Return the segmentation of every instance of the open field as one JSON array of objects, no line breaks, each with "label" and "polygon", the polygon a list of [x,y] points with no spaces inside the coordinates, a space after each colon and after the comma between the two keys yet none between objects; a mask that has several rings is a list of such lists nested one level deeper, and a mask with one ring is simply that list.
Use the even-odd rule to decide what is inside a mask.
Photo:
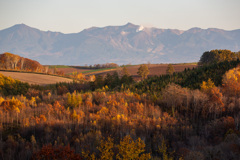
[{"label": "open field", "polygon": [[[87,69],[75,67],[67,66],[63,67],[61,67],[57,68],[58,71],[62,71],[66,74],[69,74],[76,71],[79,72],[80,72],[86,75],[104,75],[108,73],[112,73],[115,71],[121,71],[121,67],[117,68],[112,68],[94,69]],[[168,64],[148,64],[149,72],[150,70],[149,76],[160,75],[166,74],[166,71]],[[184,70],[186,68],[190,68],[197,67],[197,64],[193,63],[187,63],[185,64],[173,64],[173,66],[176,72],[180,72]],[[135,77],[138,76],[137,73],[138,69],[140,65],[128,65],[127,68],[130,74]],[[53,72],[53,70],[55,69],[51,68],[50,71]]]},{"label": "open field", "polygon": [[[110,71],[113,70],[115,70],[115,68],[101,68],[97,69],[93,68],[92,69],[86,68],[76,67],[68,66],[64,66],[62,67],[57,68],[56,67],[57,71],[61,71],[65,73],[63,74],[68,74],[66,75],[70,74],[74,72],[79,72],[80,74],[80,72],[86,75],[93,74]],[[54,72],[54,68],[49,68],[49,70],[52,74]]]},{"label": "open field", "polygon": [[23,82],[26,82],[30,84],[36,84],[41,85],[54,84],[58,82],[72,82],[72,79],[65,78],[56,76],[47,75],[31,73],[12,72],[0,71],[0,73],[4,75],[5,76],[9,76],[14,79],[17,79]]},{"label": "open field", "polygon": [[54,68],[58,69],[57,70],[57,71],[61,71],[65,73],[63,74],[70,74],[77,71],[78,72],[84,73],[85,72],[91,71],[93,69],[90,69],[82,67],[73,66],[59,65],[49,65],[51,66],[47,66],[49,67],[49,71],[52,73],[54,72]]},{"label": "open field", "polygon": [[[168,64],[147,64],[149,69],[149,77],[156,75],[158,75],[157,76],[166,74],[166,71]],[[185,68],[196,68],[197,66],[197,64],[192,64],[193,63],[189,64],[174,64],[173,66],[175,70],[175,72],[179,72],[184,71]],[[139,80],[142,78],[137,74],[138,68],[141,66],[139,65],[135,65],[133,66],[127,66],[127,68],[131,76],[132,75],[134,79],[135,80]],[[93,74],[97,75],[101,75],[103,76],[107,74],[108,73],[112,74],[115,71],[119,71],[117,72],[121,73],[121,68],[119,68],[113,71],[106,71],[95,73]]]},{"label": "open field", "polygon": [[[58,82],[72,82],[72,79],[65,78],[56,76],[46,75],[31,73],[10,72],[4,71],[0,71],[0,73],[6,76],[9,76],[15,79],[17,79],[24,82],[28,82],[30,84],[40,84],[38,85],[54,84]],[[58,71],[62,71],[66,74],[69,74],[75,71],[80,72],[81,72],[86,75],[100,75],[104,76],[108,73],[112,74],[114,71],[118,71],[118,73],[121,73],[121,67],[117,68],[118,69],[113,68],[99,69],[83,69],[72,67],[61,67],[63,68],[58,68]],[[149,72],[149,76],[160,75],[166,74],[166,71],[168,64],[148,64]],[[137,73],[138,69],[140,65],[134,65],[130,66],[127,66],[129,73],[133,76],[134,80],[140,80],[141,78]],[[184,70],[186,68],[190,68],[197,67],[197,65],[195,64],[174,64],[173,66],[175,70],[175,72],[180,72]],[[52,70],[54,69],[49,69]]]},{"label": "open field", "polygon": [[[71,74],[73,72],[77,72],[75,71],[79,72],[82,72],[91,71],[91,69],[80,69],[72,67],[67,67],[69,68],[57,68],[57,71],[62,71],[66,74]],[[52,74],[54,71],[54,69],[49,69],[49,70]]]},{"label": "open field", "polygon": [[[166,71],[168,64],[147,64],[147,65],[149,69],[149,76],[160,75],[166,74]],[[179,72],[184,71],[185,68],[192,68],[198,66],[194,64],[175,64],[177,65],[173,65],[173,66],[175,70],[175,72]],[[130,74],[134,76],[138,76],[137,73],[138,69],[140,66],[141,65],[138,65],[134,66],[130,66],[126,68],[128,69]]]}]

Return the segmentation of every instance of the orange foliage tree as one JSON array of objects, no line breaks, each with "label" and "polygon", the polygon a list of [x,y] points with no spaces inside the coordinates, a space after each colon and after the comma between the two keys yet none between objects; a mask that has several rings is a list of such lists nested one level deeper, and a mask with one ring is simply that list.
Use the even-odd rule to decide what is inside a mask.
[{"label": "orange foliage tree", "polygon": [[203,81],[201,86],[201,90],[206,93],[210,95],[210,101],[215,103],[220,106],[223,107],[224,103],[223,105],[222,98],[222,94],[219,89],[219,88],[216,87],[214,83],[213,83],[211,79],[207,79],[209,80],[207,82]]},{"label": "orange foliage tree", "polygon": [[20,108],[21,110],[24,106],[25,108],[24,104],[17,99],[16,100],[13,96],[12,99],[8,100],[1,101],[3,102],[0,104],[0,107],[3,111],[7,112],[11,112],[16,111],[18,113],[20,112]]}]

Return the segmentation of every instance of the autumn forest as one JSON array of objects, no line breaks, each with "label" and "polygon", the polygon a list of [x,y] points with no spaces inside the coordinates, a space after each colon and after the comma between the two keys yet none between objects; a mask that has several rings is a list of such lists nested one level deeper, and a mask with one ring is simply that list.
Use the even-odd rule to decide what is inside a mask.
[{"label": "autumn forest", "polygon": [[[6,160],[21,159],[69,159],[100,160],[136,160],[140,159],[145,160],[149,159],[156,160],[168,160],[179,159],[193,160],[239,159],[240,153],[240,61],[240,52],[236,53],[228,50],[213,50],[204,52],[197,66],[191,69],[187,68],[181,72],[174,72],[174,65],[169,65],[166,74],[148,77],[148,65],[141,65],[138,70],[141,80],[136,82],[129,73],[126,67],[122,67],[121,72],[116,72],[104,76],[100,75],[93,78],[81,78],[82,74],[72,75],[73,83],[60,83],[42,86],[28,84],[0,74],[0,159]],[[0,69],[9,69],[33,71],[47,73],[49,69],[33,61],[9,54],[1,57]],[[105,64],[97,67],[104,68]]]}]

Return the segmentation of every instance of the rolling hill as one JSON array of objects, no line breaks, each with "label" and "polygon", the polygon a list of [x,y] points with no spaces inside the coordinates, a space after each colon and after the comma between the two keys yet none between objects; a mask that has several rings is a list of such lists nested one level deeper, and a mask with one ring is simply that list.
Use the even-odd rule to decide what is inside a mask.
[{"label": "rolling hill", "polygon": [[47,75],[32,73],[13,72],[1,71],[0,71],[0,75],[1,74],[5,76],[10,77],[14,79],[18,80],[22,82],[26,82],[30,84],[42,85],[55,84],[61,82],[65,82],[69,83],[74,81],[73,80],[68,78],[60,77],[51,75]]},{"label": "rolling hill", "polygon": [[[54,84],[60,82],[72,82],[72,79],[57,76],[49,75],[44,75],[40,73],[46,73],[49,69],[43,66],[38,62],[27,58],[21,57],[17,55],[10,53],[3,53],[5,54],[0,54],[0,75],[3,75],[18,80],[22,82],[26,82],[30,84],[36,84],[41,85]],[[30,73],[33,72],[35,73]]]},{"label": "rolling hill", "polygon": [[33,71],[34,72],[44,72],[46,71],[45,67],[44,67],[38,62],[27,58],[21,57],[18,55],[16,55],[11,53],[5,52],[7,53],[0,54],[0,69],[15,70]]},{"label": "rolling hill", "polygon": [[22,56],[36,60],[43,64],[54,64],[77,65],[94,64],[111,62],[121,64],[137,64],[150,62],[153,63],[166,63],[189,62],[195,62],[199,60],[203,52],[214,49],[228,49],[236,52],[240,50],[240,29],[229,31],[211,28],[207,29],[193,28],[186,31],[171,29],[145,28],[141,26],[129,23],[122,26],[109,26],[101,28],[97,27],[86,29],[78,33],[66,34],[48,31],[42,31],[38,29],[32,28],[24,24],[19,24],[0,31],[0,53],[7,52],[18,54]]}]

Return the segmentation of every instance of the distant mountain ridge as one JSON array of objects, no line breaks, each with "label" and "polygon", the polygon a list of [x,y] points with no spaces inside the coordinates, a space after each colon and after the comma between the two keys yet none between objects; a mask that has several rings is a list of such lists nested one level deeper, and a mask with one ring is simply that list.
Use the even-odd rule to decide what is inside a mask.
[{"label": "distant mountain ridge", "polygon": [[19,24],[3,30],[0,30],[0,53],[9,52],[32,59],[39,61],[42,64],[58,64],[73,65],[100,64],[111,62],[121,64],[137,64],[150,62],[153,63],[167,63],[190,62],[195,62],[199,60],[203,52],[215,49],[228,49],[235,52],[240,50],[240,29],[229,31],[213,28],[206,29],[194,28],[185,31],[174,29],[145,28],[145,27],[129,23],[122,26],[109,26],[100,28],[94,27],[86,29],[78,33],[64,34],[59,32],[43,31],[28,26],[24,24]]}]

